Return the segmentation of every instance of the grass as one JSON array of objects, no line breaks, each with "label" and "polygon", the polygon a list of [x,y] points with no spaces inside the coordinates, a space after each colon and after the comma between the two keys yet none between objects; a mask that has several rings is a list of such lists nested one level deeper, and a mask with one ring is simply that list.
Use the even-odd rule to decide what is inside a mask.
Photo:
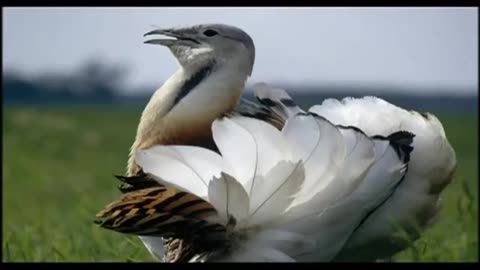
[{"label": "grass", "polygon": [[[112,175],[124,173],[129,148],[134,137],[140,110],[128,109],[108,109],[17,107],[6,107],[3,112],[3,226],[2,255],[3,261],[72,262],[109,261],[121,262],[154,261],[137,237],[124,235],[99,228],[93,224],[93,217],[104,206],[119,195],[116,179]],[[458,164],[456,178],[444,193],[443,208],[438,223],[424,233],[422,238],[414,243],[412,247],[397,255],[395,261],[447,262],[478,261],[478,118],[474,115],[440,115],[450,140],[457,152]]]}]

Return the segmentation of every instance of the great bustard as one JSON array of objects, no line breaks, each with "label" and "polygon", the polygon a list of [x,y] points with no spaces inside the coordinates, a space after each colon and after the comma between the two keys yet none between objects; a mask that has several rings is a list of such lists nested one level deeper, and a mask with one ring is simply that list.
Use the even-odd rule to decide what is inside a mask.
[{"label": "great bustard", "polygon": [[238,28],[220,24],[204,24],[190,27],[154,30],[145,35],[159,34],[173,38],[147,40],[151,44],[158,44],[168,47],[179,62],[180,68],[154,94],[143,112],[129,159],[127,177],[119,177],[124,183],[119,187],[125,194],[98,214],[96,222],[103,227],[121,232],[139,235],[150,253],[166,262],[217,261],[365,261],[388,257],[407,247],[396,236],[399,227],[418,239],[417,227],[424,228],[433,220],[440,208],[440,194],[452,178],[456,163],[455,154],[447,139],[442,125],[434,115],[404,110],[378,98],[366,97],[359,99],[328,100],[305,111],[298,107],[285,91],[262,83],[254,85],[258,104],[240,98],[246,81],[251,74],[255,57],[255,48],[250,36]]}]

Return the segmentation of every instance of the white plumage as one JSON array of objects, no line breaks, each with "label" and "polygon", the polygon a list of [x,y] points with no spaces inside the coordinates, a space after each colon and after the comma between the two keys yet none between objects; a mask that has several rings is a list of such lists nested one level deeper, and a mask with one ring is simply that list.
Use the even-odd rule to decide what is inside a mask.
[{"label": "white plumage", "polygon": [[157,146],[138,151],[136,160],[145,173],[151,174],[162,183],[195,194],[211,203],[219,213],[208,220],[218,222],[232,230],[231,247],[225,252],[210,259],[221,261],[300,261],[371,260],[392,255],[404,246],[393,244],[396,224],[409,231],[415,222],[424,227],[437,212],[440,192],[450,180],[455,164],[455,154],[448,142],[440,122],[431,113],[425,116],[398,108],[378,98],[368,97],[362,99],[326,100],[320,105],[313,106],[307,114],[295,106],[285,106],[280,100],[289,98],[283,90],[276,90],[263,84],[260,95],[274,101],[274,109],[287,119],[281,131],[264,121],[242,116],[234,116],[218,119],[212,124],[213,137],[221,155],[205,148],[190,146]]}]

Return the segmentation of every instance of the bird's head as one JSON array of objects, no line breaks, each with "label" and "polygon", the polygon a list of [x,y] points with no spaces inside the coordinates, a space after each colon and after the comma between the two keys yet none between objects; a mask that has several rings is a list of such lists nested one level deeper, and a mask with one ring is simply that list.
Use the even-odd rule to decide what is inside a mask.
[{"label": "bird's head", "polygon": [[157,35],[161,35],[172,38],[150,39],[144,43],[153,44],[159,44],[168,47],[177,59],[179,63],[184,69],[195,68],[200,65],[210,62],[221,63],[232,63],[250,75],[252,71],[255,57],[255,50],[253,41],[249,35],[239,28],[222,24],[202,24],[186,27],[181,27],[165,29],[156,29],[145,34],[145,36]]}]

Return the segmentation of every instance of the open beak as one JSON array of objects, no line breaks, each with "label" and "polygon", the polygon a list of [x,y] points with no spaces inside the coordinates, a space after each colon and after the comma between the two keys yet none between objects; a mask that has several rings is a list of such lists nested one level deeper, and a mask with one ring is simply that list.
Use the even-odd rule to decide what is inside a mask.
[{"label": "open beak", "polygon": [[199,44],[201,43],[191,37],[191,34],[187,33],[183,30],[179,29],[180,30],[168,29],[157,29],[144,34],[144,36],[157,35],[162,35],[167,37],[171,37],[174,39],[165,39],[167,38],[160,39],[150,39],[145,41],[144,43],[149,44],[157,44],[169,47],[173,45],[187,45],[191,46],[195,44]]}]

